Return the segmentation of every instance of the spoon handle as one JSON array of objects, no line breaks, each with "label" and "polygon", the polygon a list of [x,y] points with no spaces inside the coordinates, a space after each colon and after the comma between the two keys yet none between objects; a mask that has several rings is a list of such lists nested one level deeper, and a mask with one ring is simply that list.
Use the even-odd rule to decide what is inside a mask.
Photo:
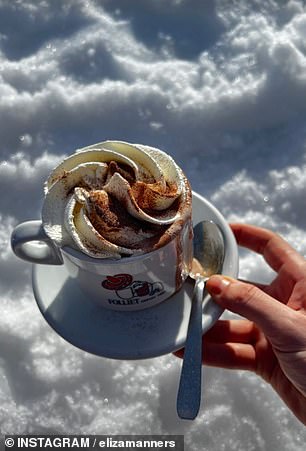
[{"label": "spoon handle", "polygon": [[179,417],[183,419],[194,419],[197,415],[200,406],[201,396],[202,355],[202,304],[204,293],[206,278],[201,277],[197,277],[192,300],[191,309],[185,346],[183,362],[181,372],[177,401],[177,412]]}]

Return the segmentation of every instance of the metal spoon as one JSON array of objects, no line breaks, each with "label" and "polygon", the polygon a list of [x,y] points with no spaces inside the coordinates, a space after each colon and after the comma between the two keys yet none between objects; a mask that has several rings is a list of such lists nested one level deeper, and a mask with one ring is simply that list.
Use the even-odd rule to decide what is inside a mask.
[{"label": "metal spoon", "polygon": [[189,274],[191,278],[195,279],[195,283],[184,353],[184,358],[182,367],[177,400],[177,412],[179,417],[183,419],[194,419],[197,415],[200,406],[201,396],[202,351],[202,304],[206,282],[211,275],[218,273],[222,270],[224,255],[224,240],[220,229],[213,221],[203,221],[195,226],[194,231],[193,252],[194,256],[192,270]]}]

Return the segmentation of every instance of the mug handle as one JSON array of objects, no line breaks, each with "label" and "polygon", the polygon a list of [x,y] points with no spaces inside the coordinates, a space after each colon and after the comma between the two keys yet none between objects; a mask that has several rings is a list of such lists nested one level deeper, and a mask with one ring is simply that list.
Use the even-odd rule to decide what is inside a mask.
[{"label": "mug handle", "polygon": [[24,260],[34,263],[54,265],[60,265],[64,263],[59,250],[45,233],[40,220],[33,220],[18,224],[13,231],[11,237],[11,247],[16,256]]}]

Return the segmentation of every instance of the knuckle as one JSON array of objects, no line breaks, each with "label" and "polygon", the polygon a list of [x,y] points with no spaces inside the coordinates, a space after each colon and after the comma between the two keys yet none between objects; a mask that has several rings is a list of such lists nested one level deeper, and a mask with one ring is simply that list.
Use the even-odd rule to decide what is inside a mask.
[{"label": "knuckle", "polygon": [[233,291],[233,297],[236,303],[247,305],[255,299],[253,298],[258,298],[260,295],[260,290],[255,286],[250,284],[242,283],[241,284],[237,284],[237,285]]}]

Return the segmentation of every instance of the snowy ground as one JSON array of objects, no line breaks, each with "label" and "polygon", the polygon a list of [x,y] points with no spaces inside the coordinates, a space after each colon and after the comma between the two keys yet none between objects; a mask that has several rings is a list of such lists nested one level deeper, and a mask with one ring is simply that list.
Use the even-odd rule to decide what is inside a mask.
[{"label": "snowy ground", "polygon": [[[228,220],[248,222],[272,228],[282,234],[301,253],[306,255],[306,12],[302,1],[182,0],[154,1],[0,0],[0,254],[1,313],[0,318],[0,427],[1,433],[168,434],[184,433],[186,450],[239,451],[257,450],[302,451],[305,447],[306,432],[269,387],[253,374],[204,368],[203,408],[195,422],[182,421],[176,418],[175,403],[181,362],[172,355],[141,361],[118,361],[96,357],[74,348],[54,333],[40,315],[33,298],[30,279],[30,265],[18,260],[11,252],[8,240],[16,223],[40,217],[44,179],[62,157],[79,147],[106,139],[119,139],[157,146],[171,153],[190,179],[193,188],[214,203]],[[266,282],[272,275],[259,257],[243,252],[240,261],[240,276]]]}]

